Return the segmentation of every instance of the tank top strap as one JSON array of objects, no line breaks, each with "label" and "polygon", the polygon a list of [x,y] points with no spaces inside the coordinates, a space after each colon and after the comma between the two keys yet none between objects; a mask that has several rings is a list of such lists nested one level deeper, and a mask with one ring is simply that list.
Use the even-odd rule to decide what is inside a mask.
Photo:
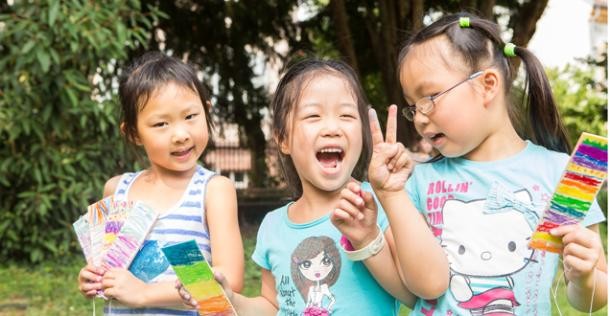
[{"label": "tank top strap", "polygon": [[115,200],[120,201],[127,201],[127,195],[130,188],[134,181],[143,171],[137,172],[129,172],[122,174],[118,184],[115,190],[114,195]]}]

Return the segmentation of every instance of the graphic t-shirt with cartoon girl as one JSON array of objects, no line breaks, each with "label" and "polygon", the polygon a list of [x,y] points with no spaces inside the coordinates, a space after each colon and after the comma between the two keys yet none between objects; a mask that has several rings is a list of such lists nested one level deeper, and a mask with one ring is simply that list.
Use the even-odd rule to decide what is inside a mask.
[{"label": "graphic t-shirt with cartoon girl", "polygon": [[[288,205],[267,213],[259,229],[256,247],[251,259],[263,268],[270,270],[276,281],[277,300],[279,304],[278,315],[301,316],[352,315],[398,315],[399,303],[379,285],[361,262],[350,261],[339,248],[341,235],[330,221],[330,214],[308,223],[298,224],[291,222],[287,215]],[[389,226],[384,213],[380,211],[378,217],[378,222],[383,231]]]},{"label": "graphic t-shirt with cartoon girl", "polygon": [[[438,299],[430,301],[418,300],[413,314],[432,315],[550,315],[551,300],[550,290],[557,267],[559,255],[551,253],[529,249],[528,242],[559,180],[569,157],[528,142],[526,148],[516,155],[499,161],[487,162],[477,162],[459,158],[444,158],[437,162],[418,165],[406,185],[409,194],[416,207],[424,214],[446,251],[450,264],[450,283],[448,291]],[[581,225],[588,226],[603,221],[604,217],[598,204],[594,203]]]}]

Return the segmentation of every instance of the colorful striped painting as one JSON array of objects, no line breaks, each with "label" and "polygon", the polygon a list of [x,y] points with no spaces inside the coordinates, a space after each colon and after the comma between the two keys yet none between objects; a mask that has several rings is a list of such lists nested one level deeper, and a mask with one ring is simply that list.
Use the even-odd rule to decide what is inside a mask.
[{"label": "colorful striped painting", "polygon": [[219,283],[215,279],[210,266],[203,256],[195,241],[191,240],[162,248],[164,254],[172,266],[178,277],[184,286],[198,303],[199,307],[198,313],[203,316],[226,316],[237,315]]},{"label": "colorful striped painting", "polygon": [[107,252],[103,256],[101,266],[106,269],[114,267],[124,268],[128,268],[155,222],[158,214],[151,208],[140,202],[136,202],[127,213],[127,216],[114,241],[110,246]]},{"label": "colorful striped painting", "polygon": [[562,252],[562,243],[561,238],[551,236],[549,231],[558,226],[579,223],[586,215],[589,209],[607,176],[608,152],[608,143],[607,138],[587,133],[582,133],[563,174],[537,228],[532,235],[529,245],[533,248],[558,253]]},{"label": "colorful striped painting", "polygon": [[75,232],[77,236],[77,239],[87,262],[87,263],[91,263],[92,258],[91,247],[91,241],[89,231],[89,224],[86,216],[81,216],[78,220],[73,223],[73,227]]}]

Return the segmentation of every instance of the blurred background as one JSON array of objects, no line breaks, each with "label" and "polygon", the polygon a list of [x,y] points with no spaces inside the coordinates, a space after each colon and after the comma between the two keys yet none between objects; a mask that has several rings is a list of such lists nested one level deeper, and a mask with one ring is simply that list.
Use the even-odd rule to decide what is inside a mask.
[{"label": "blurred background", "polygon": [[[497,21],[502,27],[504,40],[533,50],[545,66],[573,144],[583,131],[607,136],[607,1],[589,0],[409,0],[302,0],[296,1],[140,0],[120,1],[0,0],[0,315],[79,315],[91,312],[92,304],[78,294],[76,276],[84,263],[71,224],[86,210],[86,206],[101,198],[103,184],[110,176],[145,167],[143,156],[130,150],[121,139],[118,126],[117,77],[130,60],[146,51],[160,50],[194,65],[212,92],[212,114],[216,127],[215,135],[202,160],[205,166],[232,179],[238,189],[240,223],[246,247],[246,295],[257,295],[259,288],[259,272],[250,259],[259,222],[264,214],[292,199],[280,175],[276,151],[270,133],[269,101],[283,67],[295,59],[312,56],[344,59],[357,71],[371,103],[384,119],[388,104],[404,105],[395,71],[398,51],[408,35],[447,13],[468,11]],[[399,120],[399,138],[415,155],[429,154],[405,120]],[[559,289],[557,303],[563,315],[576,315]],[[607,215],[607,190],[605,186],[597,199]],[[608,238],[605,222],[602,228],[604,243]],[[607,315],[607,308],[595,314]]]}]

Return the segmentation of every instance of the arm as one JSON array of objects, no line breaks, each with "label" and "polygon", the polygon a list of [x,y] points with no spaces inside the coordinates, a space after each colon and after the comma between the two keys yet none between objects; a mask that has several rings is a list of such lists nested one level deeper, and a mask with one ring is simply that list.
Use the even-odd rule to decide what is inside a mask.
[{"label": "arm", "polygon": [[588,229],[577,224],[571,225],[561,226],[551,231],[553,235],[562,237],[562,241],[564,245],[563,253],[564,271],[565,278],[567,285],[567,292],[568,300],[573,307],[583,312],[596,311],[607,304],[607,263],[601,241],[599,237],[599,228],[597,224],[589,226]]},{"label": "arm", "polygon": [[416,295],[425,299],[437,298],[447,290],[449,279],[449,266],[447,258],[440,245],[428,227],[424,219],[412,204],[405,191],[391,192],[380,191],[377,195],[386,212],[391,227],[400,227],[408,223],[408,228],[391,230],[396,244],[396,250],[399,261],[399,268],[404,276],[407,287]]},{"label": "arm", "polygon": [[412,293],[424,299],[430,299],[438,297],[444,293],[448,287],[449,279],[449,266],[447,258],[442,248],[430,230],[425,220],[412,203],[404,187],[413,166],[404,148],[400,143],[396,143],[396,115],[397,109],[394,105],[389,107],[385,142],[374,110],[369,110],[370,126],[373,143],[373,153],[369,167],[369,181],[386,213],[391,227],[398,228],[392,230],[399,262],[399,268],[404,278],[405,284]]},{"label": "arm", "polygon": [[215,271],[221,272],[225,276],[232,290],[239,293],[243,287],[244,265],[244,257],[242,240],[239,228],[237,209],[237,201],[236,192],[232,182],[228,178],[221,176],[214,176],[208,183],[205,201],[207,215],[206,216],[209,232],[212,257],[212,265]]},{"label": "arm", "polygon": [[[341,200],[337,208],[333,213],[331,219],[333,223],[350,242],[355,249],[361,249],[365,247],[374,240],[379,233],[377,225],[377,206],[371,193],[362,191],[359,185],[353,182],[348,184],[346,188],[341,191]],[[402,281],[393,253],[394,243],[390,227],[383,233],[386,238],[386,244],[379,253],[362,261],[378,283],[389,293],[397,299],[409,306],[413,306],[415,298]]]},{"label": "arm", "polygon": [[261,296],[249,298],[239,294],[234,294],[232,301],[237,313],[242,316],[276,315],[278,311],[278,304],[276,300],[277,293],[275,287],[275,280],[271,272],[265,269],[261,269]]}]

